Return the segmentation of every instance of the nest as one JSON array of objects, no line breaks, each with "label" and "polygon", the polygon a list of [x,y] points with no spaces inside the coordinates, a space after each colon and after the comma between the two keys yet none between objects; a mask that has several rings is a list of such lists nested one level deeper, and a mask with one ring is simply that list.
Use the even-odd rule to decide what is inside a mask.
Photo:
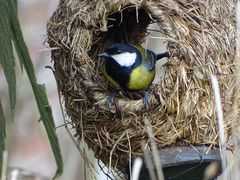
[{"label": "nest", "polygon": [[[225,117],[229,112],[232,104],[233,91],[230,87],[234,80],[235,56],[235,8],[236,0],[191,1],[187,0],[148,0],[117,0],[113,1],[103,0],[94,1],[88,0],[61,0],[59,5],[48,24],[48,41],[52,50],[52,57],[59,91],[65,102],[65,108],[75,132],[74,136],[79,139],[83,138],[88,145],[94,152],[95,156],[111,167],[121,169],[128,164],[129,157],[141,156],[143,152],[142,146],[150,149],[146,124],[146,119],[151,125],[158,148],[172,147],[178,145],[185,146],[191,144],[205,144],[218,145],[218,129],[216,125],[216,117],[214,103],[214,98],[208,76],[215,73],[219,82],[222,99],[222,103]],[[145,110],[141,95],[136,95],[119,97],[118,103],[121,108],[121,116],[117,116],[114,108],[108,109],[106,101],[110,93],[109,85],[104,77],[101,70],[103,63],[96,57],[109,43],[122,42],[141,44],[145,39],[148,33],[147,29],[148,25],[154,22],[158,24],[159,30],[167,43],[167,47],[170,52],[181,52],[182,56],[169,58],[161,68],[163,75],[159,77],[159,83],[154,85],[155,93],[150,95],[150,110]],[[225,122],[227,131],[232,120],[228,118]]]}]

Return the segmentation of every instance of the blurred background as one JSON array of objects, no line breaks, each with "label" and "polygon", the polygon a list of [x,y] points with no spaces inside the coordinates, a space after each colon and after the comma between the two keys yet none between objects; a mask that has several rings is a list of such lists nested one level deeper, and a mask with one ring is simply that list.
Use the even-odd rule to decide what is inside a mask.
[{"label": "blurred background", "polygon": [[[21,70],[18,60],[16,60],[17,84],[17,102],[14,114],[14,118],[11,117],[7,84],[0,66],[0,94],[7,122],[7,145],[9,166],[15,168],[19,168],[39,174],[47,178],[50,178],[54,176],[56,168],[54,158],[51,151],[49,142],[47,138],[45,130],[41,122],[38,121],[40,116],[36,107],[36,104],[30,84],[25,72]],[[53,74],[50,69],[45,68],[46,65],[52,66],[50,52],[47,48],[46,37],[46,25],[48,20],[57,7],[59,1],[55,0],[18,0],[18,9],[21,27],[27,45],[33,62],[38,81],[38,83],[42,84],[44,83],[47,91],[49,102],[52,108],[56,126],[60,126],[63,125],[63,120],[60,108],[59,103],[55,80]],[[64,127],[59,127],[56,132],[59,138],[65,167],[63,176],[59,179],[67,179],[71,180],[78,179],[83,179],[84,164],[77,149],[72,142]]]},{"label": "blurred background", "polygon": [[[42,124],[39,120],[40,117],[37,109],[31,86],[25,72],[21,70],[18,60],[16,60],[17,86],[17,102],[13,118],[11,115],[9,102],[8,87],[2,70],[0,66],[0,94],[7,122],[7,146],[9,165],[12,168],[18,168],[39,174],[47,179],[53,177],[56,169],[55,162],[45,130]],[[58,5],[58,0],[18,0],[18,9],[21,27],[27,45],[33,62],[37,78],[39,84],[45,84],[50,105],[51,105],[55,122],[57,127],[57,133],[61,146],[64,163],[64,173],[59,179],[64,180],[68,179],[70,180],[93,179],[89,170],[85,167],[84,162],[81,158],[80,154],[63,126],[64,123],[59,103],[55,79],[51,70],[44,66],[53,66],[48,45],[45,41],[47,37],[46,24]],[[89,153],[88,157],[96,167],[95,177],[103,180],[108,178],[101,172],[96,160],[94,160],[93,153]],[[145,44],[144,46],[157,52],[158,49],[153,48],[158,44],[163,42],[163,40],[157,39],[150,39],[152,43]]]}]

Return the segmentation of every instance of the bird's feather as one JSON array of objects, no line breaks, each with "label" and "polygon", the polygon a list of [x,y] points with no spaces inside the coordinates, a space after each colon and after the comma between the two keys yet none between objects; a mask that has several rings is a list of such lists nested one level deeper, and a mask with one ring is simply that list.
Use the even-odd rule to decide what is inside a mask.
[{"label": "bird's feather", "polygon": [[127,52],[125,52],[123,53],[110,56],[121,66],[124,66],[128,67],[133,65],[134,64],[137,57],[137,54],[135,52],[131,53]]},{"label": "bird's feather", "polygon": [[128,85],[127,85],[129,89],[134,90],[144,90],[148,89],[152,82],[155,76],[155,70],[149,71],[146,66],[142,65],[140,65],[131,72],[129,80]]},{"label": "bird's feather", "polygon": [[141,56],[141,59],[142,65],[146,67],[149,71],[153,70],[155,67],[156,60],[156,56],[154,52],[153,54],[153,52],[143,48],[144,47],[138,46],[133,46],[140,52]]},{"label": "bird's feather", "polygon": [[103,73],[104,75],[110,83],[116,90],[120,90],[121,88],[120,84],[116,81],[109,75],[108,74],[106,71],[106,70],[104,67]]}]

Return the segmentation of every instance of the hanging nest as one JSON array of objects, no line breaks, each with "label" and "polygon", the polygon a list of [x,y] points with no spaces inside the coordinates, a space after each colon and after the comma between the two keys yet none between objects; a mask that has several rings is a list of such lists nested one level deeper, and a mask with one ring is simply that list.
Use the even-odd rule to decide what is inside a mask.
[{"label": "hanging nest", "polygon": [[[113,1],[105,0],[94,1],[90,0],[61,0],[59,5],[48,24],[48,41],[52,50],[52,57],[59,91],[64,100],[66,112],[71,119],[72,126],[75,130],[74,136],[79,139],[83,138],[88,145],[94,152],[96,157],[111,167],[116,167],[120,169],[127,165],[130,157],[142,156],[142,146],[150,149],[147,129],[145,124],[148,120],[152,127],[155,140],[159,148],[179,146],[185,146],[191,144],[205,144],[218,145],[218,131],[212,90],[208,75],[215,74],[219,82],[224,113],[225,117],[231,109],[233,92],[230,88],[234,80],[235,58],[235,10],[236,0],[189,1],[185,0],[117,0]],[[118,103],[121,108],[121,116],[116,115],[114,106],[109,109],[106,102],[111,90],[108,83],[102,73],[103,62],[96,57],[110,43],[128,42],[134,44],[140,44],[145,41],[148,34],[147,27],[152,23],[157,23],[162,37],[166,39],[168,52],[181,52],[182,56],[169,58],[165,64],[160,67],[163,75],[159,77],[159,83],[154,85],[155,93],[150,94],[150,110],[145,110],[141,94],[118,97]],[[224,121],[227,131],[232,120],[228,118]]]}]

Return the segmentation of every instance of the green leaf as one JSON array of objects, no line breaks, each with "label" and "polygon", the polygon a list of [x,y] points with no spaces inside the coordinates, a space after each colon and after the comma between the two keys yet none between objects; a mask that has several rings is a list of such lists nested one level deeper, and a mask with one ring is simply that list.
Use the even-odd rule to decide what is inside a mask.
[{"label": "green leaf", "polygon": [[14,109],[16,101],[16,82],[15,65],[15,61],[14,57],[13,52],[11,37],[10,20],[9,13],[7,10],[6,1],[0,0],[0,48],[0,63],[3,68],[3,69],[8,85],[10,99],[10,103],[11,109]]},{"label": "green leaf", "polygon": [[56,177],[62,174],[63,168],[63,163],[62,161],[60,148],[55,148],[58,147],[59,147],[59,143],[55,133],[55,126],[53,118],[52,113],[51,107],[49,105],[45,88],[43,85],[35,84],[34,87],[34,91],[37,95],[38,93],[39,98],[36,98],[36,99],[39,109],[43,123],[48,134],[48,137],[51,143],[51,146],[56,159],[58,165],[58,169],[55,176]]},{"label": "green leaf", "polygon": [[2,164],[2,158],[3,152],[5,149],[5,139],[6,135],[5,130],[5,119],[2,106],[1,102],[1,98],[0,101],[0,167],[3,167],[1,166]]},{"label": "green leaf", "polygon": [[[48,102],[46,92],[44,86],[37,84],[37,82],[32,62],[26,45],[24,41],[19,22],[17,14],[17,0],[0,0],[0,62],[3,68],[6,79],[8,83],[10,99],[10,103],[12,110],[15,106],[16,98],[16,84],[15,65],[15,61],[13,53],[12,40],[14,44],[20,61],[21,67],[24,66],[32,86],[35,97],[42,121],[47,132],[50,143],[56,160],[57,165],[57,169],[55,177],[61,175],[63,170],[63,165],[61,153],[59,144],[57,136],[55,132],[55,126],[52,114],[51,109]],[[2,152],[5,148],[5,121],[1,103],[0,105],[0,153],[2,158]]]},{"label": "green leaf", "polygon": [[39,111],[50,142],[55,158],[57,165],[57,169],[55,177],[56,177],[62,174],[63,170],[63,163],[59,144],[57,136],[55,132],[55,126],[52,114],[51,109],[48,102],[46,93],[45,88],[41,85],[37,84],[36,78],[32,62],[26,45],[22,34],[19,22],[17,15],[17,11],[15,5],[15,0],[6,0],[8,4],[8,9],[10,16],[11,28],[13,37],[13,41],[20,61],[23,65],[26,71],[33,89],[38,108]]},{"label": "green leaf", "polygon": [[[0,62],[3,68],[8,83],[9,89],[11,109],[15,106],[16,96],[16,85],[15,64],[13,52],[12,40],[14,44],[21,64],[25,69],[30,81],[33,90],[37,105],[40,115],[48,136],[56,161],[57,166],[56,177],[62,174],[63,169],[63,165],[61,153],[59,144],[57,136],[55,132],[55,126],[50,106],[49,105],[46,93],[44,86],[37,84],[37,82],[32,62],[26,45],[22,34],[17,14],[17,0],[0,0]],[[5,147],[4,141],[5,139],[5,123],[3,114],[3,110],[1,114],[0,125],[0,153]]]}]

